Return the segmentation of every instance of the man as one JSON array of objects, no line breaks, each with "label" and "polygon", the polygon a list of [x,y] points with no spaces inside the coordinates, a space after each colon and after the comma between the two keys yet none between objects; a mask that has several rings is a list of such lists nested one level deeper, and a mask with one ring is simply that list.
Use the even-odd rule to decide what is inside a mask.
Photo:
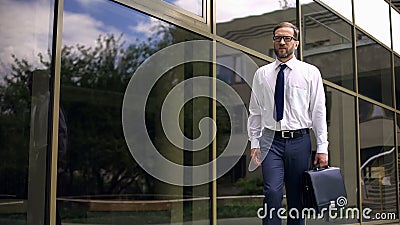
[{"label": "man", "polygon": [[[314,66],[296,59],[294,53],[299,45],[298,36],[299,31],[292,23],[282,22],[273,29],[273,38],[276,61],[260,68],[256,71],[253,82],[251,98],[249,108],[250,115],[248,121],[249,140],[251,141],[251,156],[254,164],[261,165],[264,183],[264,206],[267,206],[266,216],[263,220],[263,224],[274,225],[281,225],[281,213],[279,217],[277,212],[281,207],[283,195],[283,185],[285,183],[288,212],[292,209],[299,211],[301,217],[302,203],[301,197],[302,187],[302,173],[309,169],[311,152],[310,129],[314,131],[317,144],[317,153],[313,163],[318,164],[322,167],[328,165],[328,147],[326,118],[325,97],[321,75],[318,69]],[[293,218],[288,215],[287,225],[300,225],[305,223],[302,218]]]}]

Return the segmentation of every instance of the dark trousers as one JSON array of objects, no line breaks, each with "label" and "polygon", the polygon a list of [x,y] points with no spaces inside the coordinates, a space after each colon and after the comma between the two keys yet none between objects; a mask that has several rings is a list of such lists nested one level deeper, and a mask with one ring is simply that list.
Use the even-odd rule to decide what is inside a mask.
[{"label": "dark trousers", "polygon": [[[260,141],[261,151],[267,154],[262,163],[262,171],[264,183],[264,207],[267,206],[266,216],[263,220],[263,225],[282,225],[281,218],[277,215],[278,209],[282,208],[283,191],[283,187],[285,184],[286,194],[286,198],[288,207],[284,210],[280,211],[279,215],[283,216],[287,216],[287,225],[303,225],[305,220],[301,218],[302,206],[301,194],[302,192],[302,173],[308,169],[310,164],[311,145],[310,136],[309,134],[305,134],[304,136],[291,139],[284,139],[280,137],[274,137],[272,143],[266,145],[267,139],[272,140],[273,139],[264,133]],[[294,212],[299,211],[300,218],[293,218],[289,215],[289,211],[293,208],[298,210],[293,210],[292,215],[296,215]],[[266,148],[270,145],[269,152]]]}]

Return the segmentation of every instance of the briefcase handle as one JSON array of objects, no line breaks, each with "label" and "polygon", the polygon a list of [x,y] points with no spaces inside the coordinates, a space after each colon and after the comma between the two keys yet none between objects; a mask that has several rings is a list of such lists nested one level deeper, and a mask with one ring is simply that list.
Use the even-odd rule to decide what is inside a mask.
[{"label": "briefcase handle", "polygon": [[329,166],[328,165],[323,167],[320,167],[320,164],[316,164],[315,166],[314,164],[313,170],[316,171],[321,171],[329,168]]}]

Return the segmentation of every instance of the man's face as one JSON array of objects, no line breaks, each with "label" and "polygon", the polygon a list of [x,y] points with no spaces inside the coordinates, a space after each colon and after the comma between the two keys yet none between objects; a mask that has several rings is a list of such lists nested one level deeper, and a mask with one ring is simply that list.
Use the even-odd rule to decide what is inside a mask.
[{"label": "man's face", "polygon": [[[283,37],[280,41],[273,41],[274,43],[274,47],[275,53],[278,59],[282,61],[286,61],[292,58],[294,54],[294,52],[297,48],[299,44],[299,42],[292,38],[293,39],[286,43]],[[292,28],[288,27],[283,27],[278,29],[276,29],[274,37],[279,36],[294,37],[294,31]]]}]

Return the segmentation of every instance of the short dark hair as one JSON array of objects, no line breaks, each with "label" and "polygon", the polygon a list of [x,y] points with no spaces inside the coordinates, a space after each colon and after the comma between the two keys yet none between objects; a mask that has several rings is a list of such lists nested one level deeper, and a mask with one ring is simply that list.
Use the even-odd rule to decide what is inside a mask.
[{"label": "short dark hair", "polygon": [[280,28],[284,27],[288,27],[293,29],[294,31],[294,36],[297,41],[298,39],[299,34],[299,30],[296,26],[289,22],[282,22],[278,24],[274,27],[273,32],[273,36],[275,35],[275,31]]}]

